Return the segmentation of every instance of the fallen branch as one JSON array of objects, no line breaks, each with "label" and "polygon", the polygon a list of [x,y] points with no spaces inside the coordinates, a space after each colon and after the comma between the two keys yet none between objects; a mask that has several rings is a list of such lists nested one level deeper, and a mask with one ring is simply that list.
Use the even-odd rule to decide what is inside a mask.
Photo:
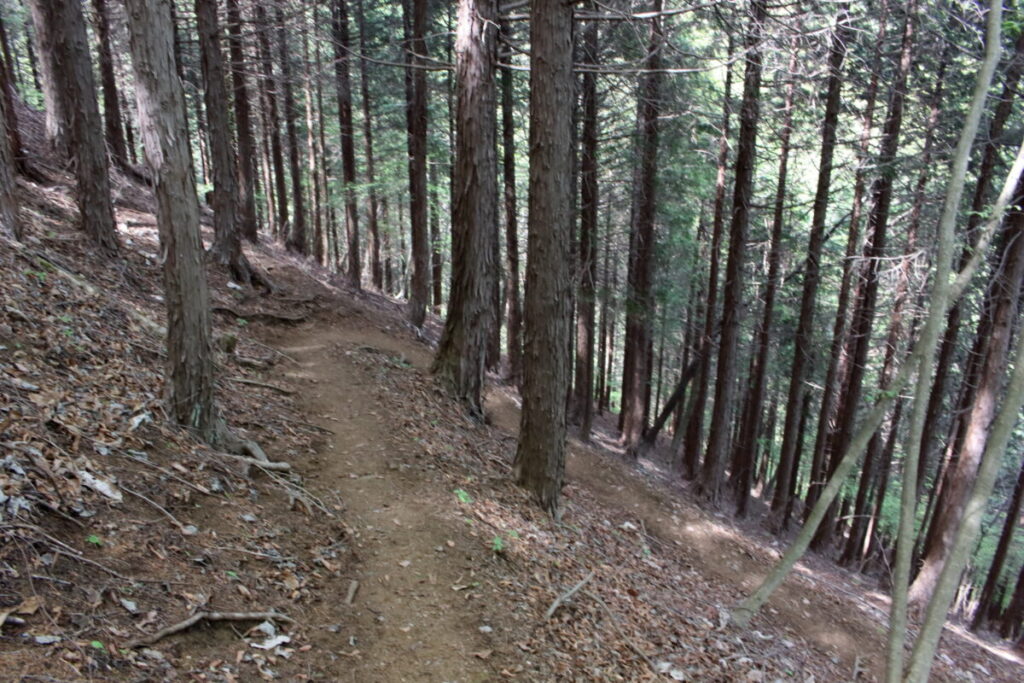
[{"label": "fallen branch", "polygon": [[360,585],[359,581],[355,580],[351,580],[348,589],[345,601],[346,605],[352,605],[354,601],[357,592]]},{"label": "fallen branch", "polygon": [[271,389],[285,395],[293,395],[297,393],[295,390],[280,386],[239,377],[224,377],[225,380],[233,382]]},{"label": "fallen branch", "polygon": [[239,461],[249,466],[256,467],[266,470],[273,471],[291,471],[291,464],[286,462],[278,462],[253,458],[245,456],[218,452],[217,455]]},{"label": "fallen branch", "polygon": [[293,315],[281,314],[268,311],[237,311],[230,307],[220,304],[215,304],[210,308],[215,312],[226,313],[239,319],[250,320],[264,319],[274,322],[274,321],[294,324],[301,322],[308,318],[308,314]]},{"label": "fallen branch", "polygon": [[276,612],[198,612],[190,617],[175,624],[162,629],[151,635],[130,642],[124,646],[131,649],[141,646],[153,644],[166,637],[185,630],[201,621],[252,621],[275,620],[291,623],[295,623],[293,619],[283,614]]},{"label": "fallen branch", "polygon": [[595,572],[591,571],[587,576],[565,593],[557,597],[546,612],[544,619],[546,621],[550,619],[558,608],[568,600],[595,576]]}]

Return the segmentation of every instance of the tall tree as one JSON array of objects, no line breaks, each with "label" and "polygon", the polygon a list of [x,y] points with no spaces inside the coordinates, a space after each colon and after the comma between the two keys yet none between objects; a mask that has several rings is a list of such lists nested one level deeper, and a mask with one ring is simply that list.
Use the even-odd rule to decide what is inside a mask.
[{"label": "tall tree", "polygon": [[362,286],[360,243],[358,219],[355,190],[356,176],[352,111],[352,97],[349,66],[351,50],[348,25],[347,0],[334,0],[332,7],[332,27],[335,56],[335,76],[338,100],[338,107],[345,203],[346,228],[348,253],[346,274],[349,285],[358,290]]},{"label": "tall tree", "polygon": [[239,200],[234,149],[231,143],[227,91],[223,58],[218,40],[220,33],[217,14],[216,0],[195,0],[195,5],[204,88],[204,97],[209,128],[210,152],[213,183],[212,204],[214,215],[214,240],[209,254],[215,263],[228,267],[233,277],[244,285],[253,282],[253,272],[242,250],[239,226]]},{"label": "tall tree", "polygon": [[[576,355],[574,387],[574,412],[579,424],[579,436],[585,441],[589,441],[592,424],[595,348],[595,335],[598,211],[598,111],[596,75],[591,69],[581,76],[582,124],[580,171],[580,212],[578,309],[576,331]],[[597,21],[589,21],[583,31],[582,58],[589,64],[597,64],[599,38]],[[587,9],[593,11],[597,5],[591,0],[587,4]]]},{"label": "tall tree", "polygon": [[115,254],[119,248],[115,226],[108,169],[108,159],[94,81],[86,30],[81,3],[76,0],[31,0],[30,4],[37,33],[46,35],[51,43],[47,46],[51,53],[48,58],[54,71],[49,77],[55,79],[55,98],[61,103],[56,105],[67,119],[61,123],[68,129],[63,137],[71,147],[77,184],[77,200],[82,228],[104,253]]},{"label": "tall tree", "polygon": [[530,164],[527,272],[524,305],[524,359],[523,402],[518,446],[513,467],[515,480],[530,491],[543,509],[558,517],[565,451],[567,393],[570,369],[570,318],[571,282],[569,270],[572,227],[572,188],[573,28],[572,6],[560,0],[532,0],[530,10]]},{"label": "tall tree", "polygon": [[493,290],[497,285],[493,260],[493,241],[497,239],[497,169],[495,139],[495,67],[497,59],[497,0],[459,0],[456,40],[456,159],[453,171],[454,203],[452,222],[452,273],[447,316],[432,371],[467,408],[472,416],[483,416],[481,397],[487,341],[493,324]]},{"label": "tall tree", "polygon": [[[506,269],[505,292],[508,371],[507,380],[518,387],[522,380],[522,308],[520,296],[520,274],[516,185],[515,134],[513,79],[513,70],[506,65],[501,70],[502,147],[503,192],[505,225],[505,263]],[[500,33],[505,39],[509,39],[508,23],[502,23]]]},{"label": "tall tree", "polygon": [[220,421],[214,398],[214,367],[208,290],[204,267],[195,181],[189,149],[184,95],[174,64],[171,0],[126,0],[141,133],[147,162],[153,174],[157,209],[157,221],[161,245],[167,322],[167,365],[166,372],[168,412],[174,421],[195,431],[202,438],[212,443],[217,441]]},{"label": "tall tree", "polygon": [[412,272],[408,310],[409,321],[416,327],[422,326],[430,296],[430,248],[427,218],[427,73],[424,68],[427,51],[425,36],[427,28],[428,0],[406,0],[403,6],[412,8],[411,37],[407,47],[410,52],[409,65],[411,72],[411,98],[407,105],[407,126],[408,130],[410,205],[412,260]]},{"label": "tall tree", "polygon": [[252,116],[249,99],[249,90],[246,72],[247,68],[242,37],[242,18],[238,0],[226,0],[229,54],[233,91],[233,100],[238,151],[237,183],[238,187],[238,215],[239,229],[243,237],[252,242],[256,242],[258,238],[259,221],[256,209],[257,179],[256,152],[253,130]]},{"label": "tall tree", "polygon": [[830,37],[825,107],[821,128],[821,141],[817,179],[802,287],[800,313],[794,340],[794,356],[790,372],[782,443],[776,476],[777,482],[772,498],[773,523],[778,529],[786,528],[791,503],[789,482],[799,465],[797,443],[803,431],[798,429],[806,392],[805,381],[814,351],[814,315],[821,275],[821,256],[824,243],[825,223],[831,188],[831,180],[841,101],[842,71],[849,40],[852,33],[848,3],[839,4],[834,28]]},{"label": "tall tree", "polygon": [[286,240],[286,247],[290,250],[303,255],[308,253],[308,242],[300,160],[300,149],[296,122],[298,117],[296,104],[292,86],[291,61],[285,23],[285,15],[283,10],[284,0],[279,0],[275,5],[275,13],[281,74],[285,127],[288,140],[289,164],[292,188],[293,214],[293,223]]},{"label": "tall tree", "polygon": [[369,187],[368,194],[368,220],[371,278],[372,285],[380,291],[384,285],[383,271],[381,263],[381,240],[379,231],[378,216],[379,201],[377,195],[375,161],[373,141],[373,122],[369,89],[367,50],[367,31],[362,0],[356,1],[357,20],[359,28],[361,101],[363,117],[363,131],[366,162],[366,176]]},{"label": "tall tree", "polygon": [[[935,517],[921,561],[921,566],[911,586],[908,598],[911,605],[923,607],[930,601],[940,574],[951,553],[954,537],[964,515],[965,506],[975,482],[1005,379],[1013,328],[1018,315],[1018,306],[1024,274],[1024,212],[1015,209],[1008,218],[1001,236],[1002,259],[992,279],[978,327],[974,356],[979,359],[974,399],[966,419],[964,434],[951,476],[947,477],[941,505],[936,506]],[[1016,206],[1024,201],[1024,186],[1020,186],[1015,200]]]},{"label": "tall tree", "polygon": [[67,158],[70,153],[70,128],[72,124],[70,118],[73,112],[63,92],[62,77],[60,55],[63,50],[61,35],[62,26],[55,24],[64,5],[68,4],[68,0],[49,2],[45,0],[29,0],[28,5],[31,13],[34,30],[32,34],[36,50],[32,53],[38,55],[38,68],[39,76],[37,86],[41,86],[44,104],[45,120],[45,136],[50,148],[61,158]]},{"label": "tall tree", "polygon": [[726,182],[730,132],[732,77],[731,63],[734,50],[733,36],[730,31],[728,38],[727,61],[723,103],[722,125],[719,137],[711,240],[709,248],[709,268],[707,293],[704,305],[705,315],[700,344],[699,362],[694,397],[686,424],[683,446],[683,471],[686,478],[691,479],[697,476],[702,448],[702,430],[711,372],[711,360],[716,334],[718,283],[719,278],[720,248],[723,233],[726,196]]},{"label": "tall tree", "polygon": [[714,403],[707,447],[699,481],[700,496],[712,505],[718,505],[729,443],[729,424],[736,388],[740,315],[743,308],[744,265],[752,196],[762,68],[761,46],[764,24],[767,17],[767,1],[751,0],[749,27],[745,36],[746,57],[743,94],[741,104],[730,230],[730,238],[723,296],[723,310]]},{"label": "tall tree", "polygon": [[[289,214],[282,140],[280,132],[280,120],[278,96],[278,82],[273,70],[273,61],[270,44],[270,37],[272,26],[263,4],[255,2],[255,13],[257,28],[257,41],[261,71],[261,87],[265,108],[265,128],[269,130],[271,157],[276,199],[277,223],[273,232],[278,235],[288,230]],[[270,190],[268,182],[268,195]]]},{"label": "tall tree", "polygon": [[794,97],[797,77],[797,41],[792,38],[790,59],[787,71],[789,80],[786,86],[783,108],[783,121],[780,136],[779,163],[768,259],[769,264],[762,317],[756,329],[754,358],[739,429],[739,435],[732,452],[731,482],[737,506],[737,515],[745,516],[756,462],[757,442],[761,429],[767,380],[767,372],[776,293],[779,285],[791,135],[792,131]]},{"label": "tall tree", "polygon": [[127,167],[128,157],[123,128],[118,93],[115,76],[111,44],[111,33],[106,0],[93,0],[96,32],[98,40],[99,70],[103,96],[105,136],[112,160],[121,167]]},{"label": "tall tree", "polygon": [[634,176],[634,192],[630,238],[626,318],[620,425],[624,445],[634,456],[645,425],[647,388],[652,369],[650,352],[652,319],[655,305],[652,288],[656,209],[657,166],[659,101],[661,85],[661,53],[664,40],[661,23],[662,0],[655,0],[655,15],[651,19],[647,54],[639,90],[637,119],[639,163]]},{"label": "tall tree", "polygon": [[[15,193],[16,186],[15,173],[16,168],[9,143],[9,135],[0,135],[0,232],[10,237],[21,240],[22,228],[18,213],[18,202]],[[8,98],[0,97],[0,125],[9,125],[6,113],[8,105]]]}]

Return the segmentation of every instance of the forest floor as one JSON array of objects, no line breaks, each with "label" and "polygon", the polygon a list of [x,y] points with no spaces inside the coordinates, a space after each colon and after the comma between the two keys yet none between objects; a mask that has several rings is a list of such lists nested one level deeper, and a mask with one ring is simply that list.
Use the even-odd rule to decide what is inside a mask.
[{"label": "forest floor", "polygon": [[[824,558],[809,556],[745,632],[726,626],[725,612],[763,576],[783,548],[754,521],[741,523],[699,508],[679,479],[655,460],[624,461],[609,422],[600,421],[592,444],[570,441],[564,518],[556,525],[509,478],[519,420],[517,393],[491,377],[484,425],[471,420],[433,383],[428,368],[440,321],[418,335],[403,322],[401,304],[378,294],[354,292],[269,243],[250,249],[250,258],[282,288],[269,298],[232,286],[221,271],[211,270],[222,409],[231,427],[260,443],[279,468],[256,466],[208,448],[164,420],[159,393],[163,361],[159,258],[150,198],[123,178],[115,182],[124,254],[114,263],[99,256],[73,227],[75,214],[67,177],[54,170],[55,183],[44,187],[20,181],[27,235],[22,244],[0,239],[0,563],[0,657],[4,678],[41,681],[118,680],[532,681],[545,680],[829,681],[880,680],[885,628],[886,598],[868,579],[837,569]],[[949,626],[933,677],[935,681],[1024,680],[1024,662],[1013,652]]]}]

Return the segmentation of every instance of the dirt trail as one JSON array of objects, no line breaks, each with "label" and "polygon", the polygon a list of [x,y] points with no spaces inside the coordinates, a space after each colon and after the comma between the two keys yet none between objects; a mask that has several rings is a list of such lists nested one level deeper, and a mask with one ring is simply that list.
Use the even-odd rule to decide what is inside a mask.
[{"label": "dirt trail", "polygon": [[299,362],[283,372],[294,383],[307,385],[303,394],[309,420],[333,431],[323,452],[319,471],[305,473],[318,487],[336,489],[345,506],[344,517],[354,532],[356,564],[354,575],[346,578],[360,582],[352,607],[344,605],[346,594],[331,595],[315,618],[333,623],[320,623],[313,642],[342,654],[336,669],[341,680],[395,682],[402,681],[478,681],[494,679],[494,671],[472,653],[486,650],[488,643],[480,628],[487,619],[451,587],[465,581],[474,564],[460,548],[458,529],[451,530],[452,521],[438,515],[451,495],[418,457],[415,444],[403,443],[392,429],[376,398],[380,389],[371,372],[353,361],[353,353],[372,352],[408,359],[415,367],[425,369],[430,357],[424,351],[374,327],[327,320],[290,330],[280,349]]}]

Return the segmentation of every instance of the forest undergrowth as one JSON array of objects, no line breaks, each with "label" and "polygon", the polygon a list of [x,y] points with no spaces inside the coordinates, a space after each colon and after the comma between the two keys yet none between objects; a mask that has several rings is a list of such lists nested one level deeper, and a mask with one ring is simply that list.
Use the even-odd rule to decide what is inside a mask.
[{"label": "forest undergrowth", "polygon": [[[264,446],[270,464],[220,453],[168,424],[161,407],[162,313],[155,223],[145,191],[118,177],[118,224],[125,236],[124,254],[114,264],[96,255],[73,228],[75,209],[65,176],[47,187],[20,180],[24,241],[0,241],[0,448],[0,648],[7,672],[27,680],[502,680],[567,680],[816,681],[877,679],[882,663],[885,603],[873,588],[811,557],[747,632],[728,627],[725,610],[754,584],[779,554],[767,535],[699,510],[679,483],[653,461],[629,466],[616,451],[609,427],[600,425],[594,446],[571,445],[565,514],[557,525],[509,481],[518,423],[517,394],[504,385],[491,386],[486,406],[489,425],[473,421],[437,387],[427,371],[437,320],[422,340],[403,322],[400,304],[376,294],[357,295],[269,243],[250,249],[250,259],[281,286],[272,297],[237,288],[217,269],[210,270],[221,406],[232,429]],[[946,632],[935,680],[1019,680],[1024,670],[1016,656],[953,631]]]}]

